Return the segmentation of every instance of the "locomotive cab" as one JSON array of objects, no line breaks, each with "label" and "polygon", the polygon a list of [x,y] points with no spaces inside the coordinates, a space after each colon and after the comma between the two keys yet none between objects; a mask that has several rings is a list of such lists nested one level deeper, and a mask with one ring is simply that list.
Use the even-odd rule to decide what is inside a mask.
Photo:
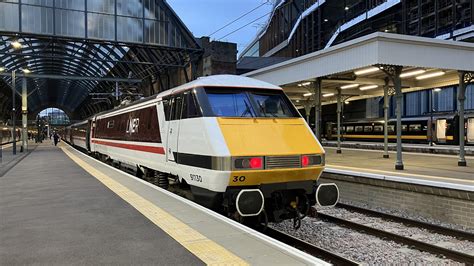
[{"label": "locomotive cab", "polygon": [[[333,184],[318,187],[317,182],[325,166],[324,150],[302,117],[281,89],[226,87],[202,87],[193,89],[190,94],[176,97],[169,102],[178,102],[180,98],[194,97],[193,102],[199,111],[199,115],[208,125],[201,128],[191,121],[196,119],[183,119],[179,122],[170,123],[168,132],[175,135],[168,140],[168,151],[177,165],[194,157],[194,164],[203,163],[206,159],[192,151],[192,147],[200,144],[200,153],[206,156],[212,171],[198,171],[194,174],[177,174],[183,177],[192,176],[185,182],[190,184],[195,200],[214,209],[224,208],[227,213],[242,217],[257,216],[264,213],[270,221],[279,221],[305,215],[310,207],[316,204],[327,206],[335,205],[338,199],[338,188]],[[206,188],[194,185],[201,180],[212,180]],[[182,110],[182,114],[190,105],[190,99]],[[173,107],[167,112],[176,112],[177,108]],[[195,130],[204,130],[199,134]],[[208,150],[203,149],[207,144]]]}]

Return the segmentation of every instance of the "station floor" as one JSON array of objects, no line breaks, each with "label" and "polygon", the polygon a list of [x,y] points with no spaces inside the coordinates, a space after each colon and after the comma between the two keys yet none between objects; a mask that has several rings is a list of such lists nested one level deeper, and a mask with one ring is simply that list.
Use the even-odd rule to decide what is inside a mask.
[{"label": "station floor", "polygon": [[264,236],[235,222],[224,218],[204,208],[101,163],[63,144],[58,147],[47,144],[41,144],[0,179],[0,265],[49,264],[68,265],[72,264],[91,265],[102,264],[125,265],[148,265],[152,264],[181,265],[226,264],[244,265],[248,264],[263,265],[326,265],[322,261]]},{"label": "station floor", "polygon": [[366,173],[405,177],[432,181],[452,183],[471,186],[474,186],[474,157],[466,155],[467,167],[461,167],[457,165],[458,159],[457,155],[427,154],[423,153],[403,152],[402,156],[404,165],[404,170],[395,170],[396,152],[389,152],[390,159],[383,158],[383,151],[379,150],[370,150],[347,148],[342,148],[342,154],[336,154],[337,149],[334,147],[325,147],[326,153],[326,166],[328,170],[335,169]]}]

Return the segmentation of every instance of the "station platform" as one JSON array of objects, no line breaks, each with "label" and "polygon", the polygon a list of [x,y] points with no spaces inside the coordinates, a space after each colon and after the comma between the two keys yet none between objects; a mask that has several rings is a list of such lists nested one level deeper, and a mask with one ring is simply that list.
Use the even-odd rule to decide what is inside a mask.
[{"label": "station platform", "polygon": [[259,265],[327,265],[327,263],[266,236],[191,202],[96,160],[62,143],[57,148],[49,144],[41,144],[0,179],[0,265],[49,264],[69,265],[74,264],[88,265],[92,264],[175,265],[227,264],[240,265],[252,264]]},{"label": "station platform", "polygon": [[[459,155],[459,146],[453,145],[439,145],[433,144],[433,146],[429,146],[428,144],[421,144],[403,143],[402,148],[403,152],[408,152],[425,153],[436,154]],[[371,150],[384,150],[384,146],[383,142],[353,141],[344,141],[340,143],[342,148],[364,149]],[[465,156],[474,156],[474,146],[470,145],[465,145]],[[330,141],[324,140],[322,143],[324,147],[337,147],[337,141]],[[396,143],[389,142],[388,147],[390,151],[396,151]]]},{"label": "station platform", "polygon": [[339,174],[358,176],[377,179],[383,179],[398,182],[410,183],[435,187],[456,189],[470,191],[474,191],[474,157],[466,156],[467,166],[462,168],[457,165],[457,155],[430,154],[407,152],[403,152],[403,156],[404,170],[395,170],[396,152],[390,151],[389,154],[390,158],[383,158],[383,151],[379,150],[374,150],[347,148],[342,148],[342,154],[336,154],[337,149],[334,147],[326,147],[326,167],[325,172]]}]

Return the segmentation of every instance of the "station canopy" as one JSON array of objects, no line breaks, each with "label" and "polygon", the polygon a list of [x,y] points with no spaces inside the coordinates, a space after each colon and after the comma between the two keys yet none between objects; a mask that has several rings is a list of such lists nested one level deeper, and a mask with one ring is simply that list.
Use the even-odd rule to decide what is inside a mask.
[{"label": "station canopy", "polygon": [[[27,75],[28,99],[28,108],[30,112],[38,112],[47,107],[56,107],[64,110],[69,114],[81,112],[82,116],[98,111],[102,108],[93,108],[98,102],[91,100],[90,93],[113,92],[117,82],[140,87],[145,81],[149,83],[161,81],[160,76],[171,68],[186,68],[194,57],[200,55],[201,51],[193,36],[178,17],[164,0],[5,0],[0,2],[0,76],[0,90],[3,94],[11,88],[12,82],[11,74],[14,70],[17,76],[15,89],[21,93],[23,76]],[[8,108],[5,101],[0,108]]]},{"label": "station canopy", "polygon": [[[474,44],[463,42],[439,40],[435,39],[378,32],[319,51],[251,72],[244,75],[282,86],[291,99],[301,105],[307,100],[311,103],[312,85],[317,78],[321,78],[322,104],[335,103],[338,91],[347,99],[353,100],[383,96],[384,87],[387,77],[386,73],[381,69],[385,66],[403,66],[401,78],[403,92],[413,91],[459,84],[459,71],[474,72]],[[389,79],[388,86],[394,86]]]}]

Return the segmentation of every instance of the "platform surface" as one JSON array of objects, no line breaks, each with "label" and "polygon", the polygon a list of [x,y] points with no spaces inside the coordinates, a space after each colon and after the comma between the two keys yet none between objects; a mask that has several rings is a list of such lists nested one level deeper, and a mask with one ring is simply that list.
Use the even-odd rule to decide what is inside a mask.
[{"label": "platform surface", "polygon": [[326,264],[322,261],[298,251],[294,254],[291,249],[273,240],[264,241],[264,236],[212,212],[149,184],[99,162],[63,144],[58,147],[42,144],[0,179],[0,265],[49,264],[63,265],[78,264],[107,264],[148,265],[152,264],[181,265],[226,264],[285,265]]},{"label": "platform surface", "polygon": [[346,148],[342,148],[342,154],[336,154],[337,149],[333,147],[325,147],[326,155],[326,165],[328,172],[332,169],[351,171],[361,173],[399,177],[406,178],[457,184],[474,187],[474,157],[466,157],[467,167],[461,167],[457,165],[458,159],[457,155],[426,154],[422,153],[403,152],[402,157],[404,166],[404,170],[395,170],[396,152],[389,152],[390,159],[383,158],[383,151]]}]

